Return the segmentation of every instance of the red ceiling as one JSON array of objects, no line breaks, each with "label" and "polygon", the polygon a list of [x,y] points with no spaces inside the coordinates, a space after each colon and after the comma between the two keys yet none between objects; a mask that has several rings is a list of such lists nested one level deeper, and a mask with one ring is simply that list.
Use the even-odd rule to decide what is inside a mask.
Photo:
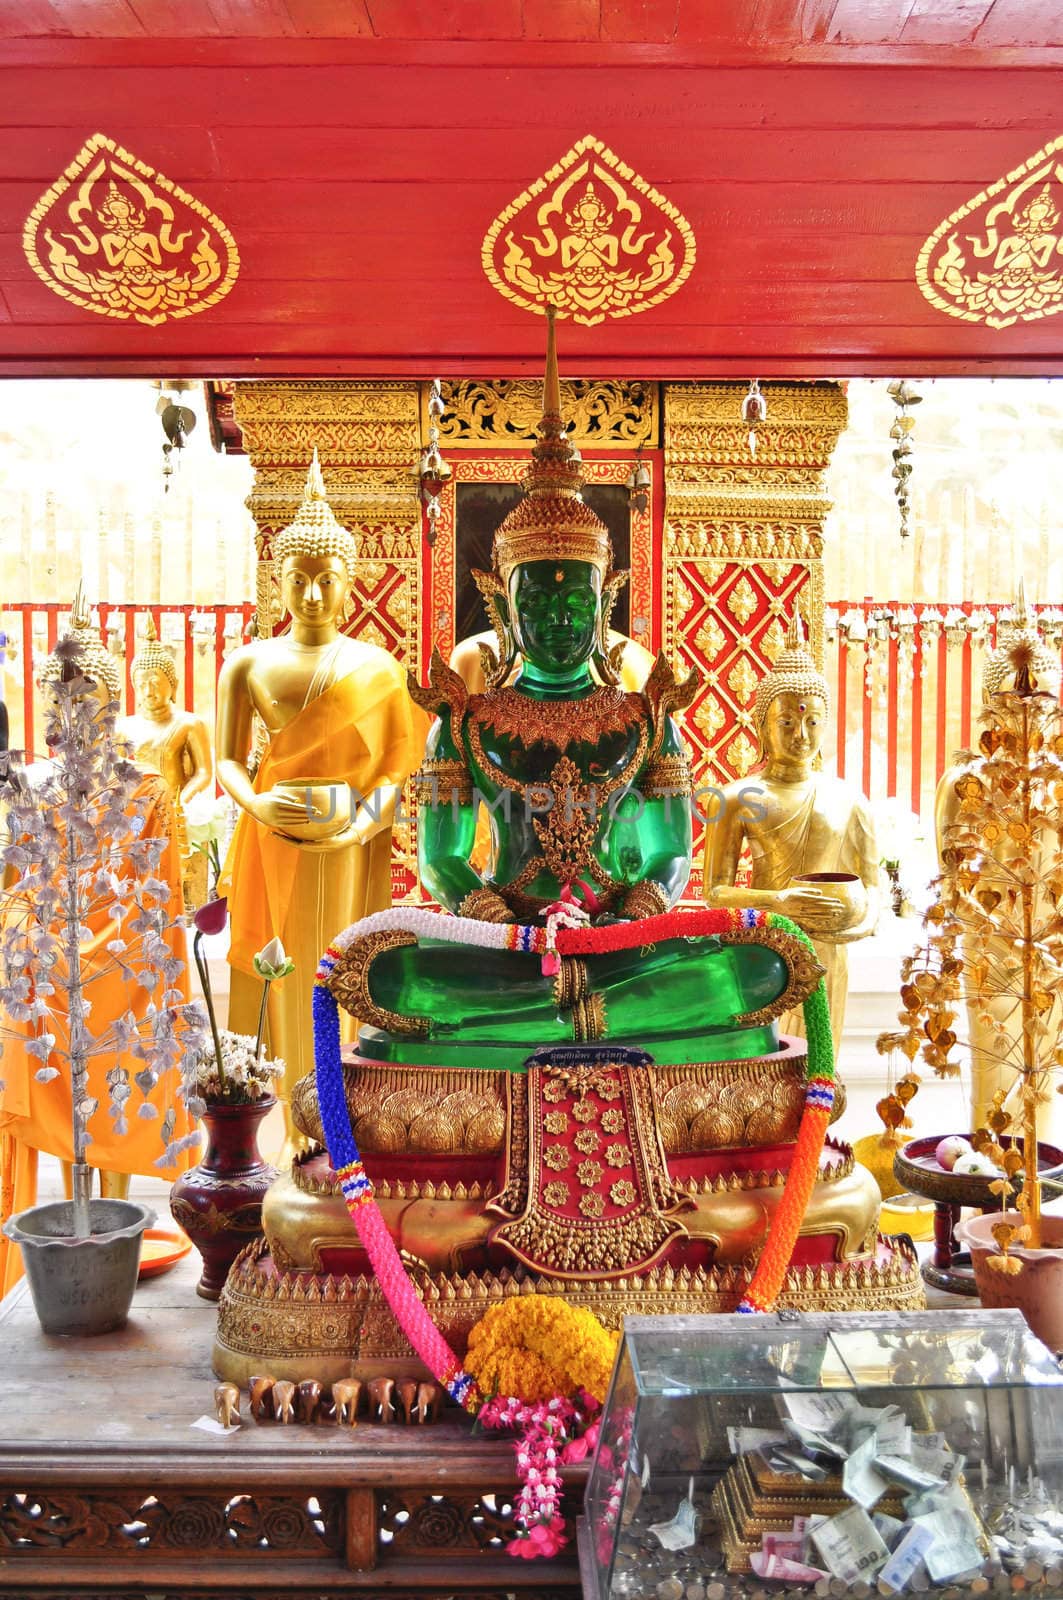
[{"label": "red ceiling", "polygon": [[[542,321],[499,297],[480,268],[480,242],[493,217],[584,134],[595,134],[685,214],[698,241],[697,266],[673,298],[632,318],[559,330],[565,370],[662,376],[895,373],[1057,373],[1063,364],[1063,314],[997,331],[948,317],[925,300],[913,278],[919,246],[947,214],[1063,132],[1063,3],[1053,0],[0,0],[0,373],[503,375],[539,369]],[[103,132],[208,205],[232,231],[241,252],[241,274],[227,298],[197,315],[154,328],[104,318],[60,299],[32,274],[22,250],[22,226],[32,206],[92,133]]]},{"label": "red ceiling", "polygon": [[857,44],[1031,46],[1063,45],[1063,9],[1058,0],[0,0],[0,36],[105,38],[272,37],[349,37],[406,40],[534,40],[672,44],[715,43],[758,48],[816,43]]}]

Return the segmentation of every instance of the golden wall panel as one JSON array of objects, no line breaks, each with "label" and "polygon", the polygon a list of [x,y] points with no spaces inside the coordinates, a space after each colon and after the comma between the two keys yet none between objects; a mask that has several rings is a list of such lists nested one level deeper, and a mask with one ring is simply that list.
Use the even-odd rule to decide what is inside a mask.
[{"label": "golden wall panel", "polygon": [[766,383],[767,422],[757,429],[755,457],[750,450],[747,425],[740,419],[744,384],[670,384],[663,387],[665,498],[661,584],[663,643],[675,663],[701,669],[706,684],[682,719],[700,783],[718,784],[747,775],[757,758],[753,711],[756,684],[782,649],[788,617],[798,603],[809,627],[813,652],[823,660],[823,522],[829,508],[823,477],[847,417],[846,395],[838,383]]},{"label": "golden wall panel", "polygon": [[[260,634],[269,635],[283,619],[271,553],[272,537],[292,520],[301,503],[311,453],[317,448],[330,504],[338,520],[354,534],[359,552],[345,632],[381,647],[415,670],[419,663],[422,587],[421,511],[414,469],[421,446],[416,383],[263,381],[237,384],[233,407],[256,478],[247,503],[257,525],[256,599]],[[413,829],[398,828],[394,834],[393,893],[399,900],[417,891]]]}]

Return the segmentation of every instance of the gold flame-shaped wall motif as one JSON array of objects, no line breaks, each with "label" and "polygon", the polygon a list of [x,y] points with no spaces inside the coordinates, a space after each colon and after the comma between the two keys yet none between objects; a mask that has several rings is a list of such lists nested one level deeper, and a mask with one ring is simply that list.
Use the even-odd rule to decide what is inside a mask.
[{"label": "gold flame-shaped wall motif", "polygon": [[94,134],[34,207],[24,226],[23,248],[32,270],[51,290],[80,307],[102,315],[154,325],[195,314],[218,302],[231,289],[239,271],[239,253],[230,231],[203,203],[100,133]]},{"label": "gold flame-shaped wall motif", "polygon": [[482,263],[488,278],[500,293],[523,308],[540,312],[551,304],[559,315],[589,326],[608,318],[630,316],[660,303],[683,285],[694,265],[697,251],[693,231],[679,210],[598,139],[588,134],[564,154],[556,165],[522,192],[493,222],[482,243]]},{"label": "gold flame-shaped wall motif", "polygon": [[1051,142],[945,219],[924,243],[916,264],[916,281],[933,306],[958,318],[1002,330],[1018,321],[1032,321],[1063,311],[1063,166],[1054,158],[1063,146],[1063,137]]}]

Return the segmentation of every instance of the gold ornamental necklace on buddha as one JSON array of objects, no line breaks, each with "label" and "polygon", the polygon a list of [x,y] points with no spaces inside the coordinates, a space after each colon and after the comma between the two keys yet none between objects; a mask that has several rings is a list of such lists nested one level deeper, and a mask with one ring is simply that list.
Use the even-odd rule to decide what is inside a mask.
[{"label": "gold ornamental necklace on buddha", "polygon": [[562,751],[572,740],[561,736],[559,711],[569,719],[578,711],[580,742],[597,743],[608,734],[627,732],[637,721],[645,724],[646,708],[643,696],[614,686],[600,685],[586,695],[544,700],[535,699],[510,685],[483,695],[471,695],[468,705],[470,725],[492,726],[496,732],[518,740],[528,749],[539,742]]},{"label": "gold ornamental necklace on buddha", "polygon": [[[510,792],[520,795],[526,806],[545,809],[545,815],[532,815],[532,825],[543,852],[529,860],[509,888],[522,890],[545,868],[562,884],[573,884],[588,869],[600,886],[616,893],[621,887],[597,861],[592,851],[598,835],[601,804],[617,791],[628,786],[644,763],[649,740],[646,711],[642,696],[603,686],[584,698],[540,702],[507,688],[490,695],[489,718],[481,723],[473,713],[474,703],[487,697],[473,696],[466,724],[471,750],[481,772]],[[562,751],[557,707],[589,709],[589,717],[581,719],[582,742],[596,742],[610,732],[627,732],[637,723],[638,737],[634,750],[618,771],[597,782],[587,783],[571,758],[563,754],[543,780],[520,780],[489,761],[482,745],[485,726],[520,740],[526,749],[537,743]],[[586,805],[593,792],[597,813],[592,817]],[[556,803],[561,793],[567,797],[566,805]],[[548,706],[553,714],[542,714]]]}]

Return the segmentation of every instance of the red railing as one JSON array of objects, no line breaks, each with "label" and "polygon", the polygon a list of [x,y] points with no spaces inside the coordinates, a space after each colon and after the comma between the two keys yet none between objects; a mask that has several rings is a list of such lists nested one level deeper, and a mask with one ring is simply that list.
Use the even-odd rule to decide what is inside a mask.
[{"label": "red railing", "polygon": [[[930,816],[936,784],[957,749],[969,746],[979,710],[982,667],[987,650],[996,644],[998,616],[1011,608],[1006,603],[885,603],[867,598],[857,602],[834,602],[826,608],[826,671],[833,698],[826,758],[840,776],[856,783],[873,799],[893,797],[919,815]],[[254,607],[251,602],[209,607],[170,604],[102,604],[97,608],[102,637],[124,664],[127,706],[132,706],[130,668],[150,614],[160,638],[174,650],[181,705],[196,710],[213,729],[217,680],[225,655],[245,638]],[[69,608],[61,603],[15,603],[0,609],[0,670],[9,706],[11,747],[41,749],[36,676]],[[1057,650],[1063,646],[1063,610],[1053,607],[1032,608],[1045,639]]]},{"label": "red railing", "polygon": [[[882,602],[867,598],[858,602],[834,602],[826,608],[826,672],[834,698],[826,756],[840,776],[859,785],[871,799],[893,798],[918,815],[930,817],[937,783],[958,750],[970,746],[981,705],[982,670],[987,652],[996,646],[999,616],[1012,612],[1010,603],[963,602],[958,604]],[[1055,607],[1030,608],[1046,641],[1057,653],[1063,645],[1063,610]]]},{"label": "red railing", "polygon": [[[159,639],[172,650],[178,677],[178,703],[197,712],[213,731],[217,681],[225,656],[246,638],[255,603],[249,602],[217,606],[159,603],[99,604],[97,608],[101,638],[124,666],[125,708],[132,710],[131,664],[145,637],[147,617],[152,616]],[[31,759],[43,748],[37,677],[46,657],[57,641],[60,625],[69,613],[68,602],[18,602],[0,607],[0,679],[8,705],[11,748],[26,749]]]}]

